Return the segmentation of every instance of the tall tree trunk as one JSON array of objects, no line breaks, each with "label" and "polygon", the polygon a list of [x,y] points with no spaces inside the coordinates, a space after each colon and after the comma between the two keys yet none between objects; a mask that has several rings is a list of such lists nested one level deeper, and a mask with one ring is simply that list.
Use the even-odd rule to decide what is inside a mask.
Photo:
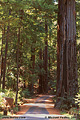
[{"label": "tall tree trunk", "polygon": [[[64,97],[64,95],[67,102],[68,97],[72,97],[72,101],[70,101],[73,105],[74,100],[73,99],[77,93],[78,89],[77,72],[77,68],[76,51],[76,30],[75,13],[75,0],[57,0],[59,1],[59,5],[58,7],[59,11],[58,16],[58,29],[57,46],[57,91],[56,93],[57,97],[56,108],[60,108],[61,104],[63,104],[61,99],[58,98],[60,97]],[[69,108],[69,105],[68,106]]]},{"label": "tall tree trunk", "polygon": [[1,79],[2,81],[3,71],[3,60],[4,62],[3,53],[3,46],[5,34],[5,26],[3,26],[2,35],[2,40],[1,53],[1,70],[0,83],[0,88],[1,86],[1,81],[2,83]]},{"label": "tall tree trunk", "polygon": [[[34,74],[35,62],[35,48],[33,46],[31,49],[31,56],[32,66],[33,72]],[[36,43],[35,41],[34,44]]]},{"label": "tall tree trunk", "polygon": [[30,78],[30,80],[28,84],[28,87],[31,94],[33,94],[34,90],[33,86],[34,88],[34,83],[33,78],[35,66],[35,49],[34,44],[35,46],[36,41],[34,41],[32,46],[31,47],[31,61],[32,65],[29,67],[31,67],[31,71],[32,75]]},{"label": "tall tree trunk", "polygon": [[[49,65],[49,78],[50,80],[50,75],[51,63],[51,54],[49,52],[49,58],[48,59],[49,63],[48,67]],[[51,48],[51,34],[52,32],[50,28],[49,31],[49,36],[50,46]]]},{"label": "tall tree trunk", "polygon": [[16,95],[15,104],[17,104],[18,92],[18,88],[19,76],[19,51],[20,39],[20,29],[19,27],[18,36],[17,49],[17,80],[16,91]]},{"label": "tall tree trunk", "polygon": [[[44,68],[45,72],[44,77],[43,83],[44,82],[43,84],[44,86],[43,85],[44,93],[46,93],[48,92],[48,67],[47,69],[48,65],[48,42],[47,37],[48,39],[48,33],[47,35],[48,31],[48,24],[46,19],[45,22],[45,35],[46,35],[45,39],[45,43],[44,56]],[[46,87],[45,88],[45,86],[46,86]]]},{"label": "tall tree trunk", "polygon": [[[34,45],[36,44],[36,41],[34,41],[33,44],[31,51],[32,51],[31,59],[32,63],[32,75],[33,75],[35,74],[34,69],[35,71],[35,49]],[[31,92],[33,95],[34,89],[34,81],[32,76],[31,81],[32,87]]]},{"label": "tall tree trunk", "polygon": [[7,55],[8,48],[8,44],[9,34],[9,25],[7,28],[7,35],[6,39],[5,52],[4,64],[3,69],[3,78],[2,85],[2,89],[5,89],[5,80],[6,68]]},{"label": "tall tree trunk", "polygon": [[[42,73],[41,71],[39,74],[39,94],[43,93],[43,80]],[[40,65],[39,63],[40,72],[42,68],[42,49],[40,49],[39,53]]]}]

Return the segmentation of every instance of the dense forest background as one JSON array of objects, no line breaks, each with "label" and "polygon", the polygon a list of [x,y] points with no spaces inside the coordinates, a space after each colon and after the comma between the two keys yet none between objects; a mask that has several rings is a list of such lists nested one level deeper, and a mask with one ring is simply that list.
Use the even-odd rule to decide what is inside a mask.
[{"label": "dense forest background", "polygon": [[[57,72],[57,29],[58,9],[58,1],[56,0],[1,0],[0,3],[0,91],[5,91],[6,95],[6,96],[11,97],[11,96],[15,98],[15,102],[17,103],[17,99],[18,97],[18,101],[24,97],[28,98],[37,93],[44,93],[55,94],[56,92]],[[78,85],[80,88],[80,1],[76,0],[76,29],[77,49],[77,61],[78,81]],[[78,93],[78,100],[80,97],[80,93]]]}]

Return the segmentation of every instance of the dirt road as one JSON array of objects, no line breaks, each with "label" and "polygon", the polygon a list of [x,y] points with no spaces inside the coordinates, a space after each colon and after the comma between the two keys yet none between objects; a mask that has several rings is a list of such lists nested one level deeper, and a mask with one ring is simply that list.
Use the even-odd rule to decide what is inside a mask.
[{"label": "dirt road", "polygon": [[[64,116],[60,114],[60,111],[55,109],[54,106],[52,98],[55,96],[51,95],[42,95],[36,99],[34,103],[33,100],[31,104],[31,102],[29,103],[25,103],[22,111],[21,112],[25,110],[25,113],[22,115],[19,114],[15,116],[17,118],[11,119],[10,120],[70,120],[68,119]],[[5,120],[9,120],[10,119],[7,119]],[[27,108],[29,109],[26,109]]]}]

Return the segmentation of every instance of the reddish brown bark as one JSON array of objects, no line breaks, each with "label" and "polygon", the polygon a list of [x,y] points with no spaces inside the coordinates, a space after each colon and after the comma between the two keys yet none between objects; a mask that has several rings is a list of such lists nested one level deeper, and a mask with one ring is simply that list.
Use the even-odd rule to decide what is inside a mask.
[{"label": "reddish brown bark", "polygon": [[[42,93],[43,93],[43,78],[42,73],[41,71],[39,74],[39,94]],[[39,63],[40,72],[42,68],[42,49],[40,49],[39,53],[40,65]]]},{"label": "reddish brown bark", "polygon": [[61,103],[60,99],[57,98],[61,97],[64,97],[66,94],[66,100],[68,96],[69,98],[69,96],[73,98],[77,93],[78,89],[77,72],[77,68],[76,51],[76,30],[75,13],[74,15],[75,11],[75,0],[57,0],[59,1],[58,10],[59,8],[58,19],[58,29],[57,46],[57,93],[56,91],[57,97],[56,107],[60,107]]},{"label": "reddish brown bark", "polygon": [[[45,44],[44,55],[43,59],[44,61],[43,65],[44,63],[44,67],[45,73],[43,79],[43,92],[46,93],[48,92],[48,39],[47,41],[48,33],[47,35],[48,31],[48,24],[46,19],[45,22],[45,36],[46,34],[45,40]],[[45,88],[45,86],[46,86],[46,87]]]}]

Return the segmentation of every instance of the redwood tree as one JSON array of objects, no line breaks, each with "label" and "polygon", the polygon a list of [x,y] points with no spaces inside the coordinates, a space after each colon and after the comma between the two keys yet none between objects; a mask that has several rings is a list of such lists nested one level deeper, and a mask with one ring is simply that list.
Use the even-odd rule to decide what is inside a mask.
[{"label": "redwood tree", "polygon": [[17,69],[17,80],[16,84],[17,82],[16,87],[16,93],[15,104],[17,104],[18,93],[18,89],[19,77],[19,52],[20,40],[20,28],[19,26],[18,33],[18,40],[17,44],[16,57]]},{"label": "redwood tree", "polygon": [[1,86],[3,74],[3,68],[4,64],[2,63],[4,63],[3,52],[3,46],[5,34],[5,26],[3,26],[2,31],[2,40],[1,53],[1,69],[0,82],[0,88]]},{"label": "redwood tree", "polygon": [[[43,92],[46,93],[48,92],[48,26],[47,19],[45,19],[45,43],[44,54],[44,58],[43,56],[44,64],[43,62],[44,66],[44,70],[45,70],[43,81]],[[45,86],[46,86],[46,87],[45,88]]]},{"label": "redwood tree", "polygon": [[5,89],[5,80],[6,68],[7,56],[8,49],[8,45],[9,33],[9,25],[7,28],[7,35],[6,40],[5,51],[5,55],[3,68],[3,78],[2,85],[2,89]]},{"label": "redwood tree", "polygon": [[43,93],[43,76],[41,71],[42,69],[42,49],[40,49],[39,54],[40,63],[39,64],[40,71],[39,76],[39,93]]},{"label": "redwood tree", "polygon": [[[64,97],[66,101],[67,106],[71,107],[70,106],[71,103],[73,106],[74,100],[75,99],[73,99],[77,93],[78,89],[77,72],[77,68],[76,51],[76,22],[75,17],[76,19],[75,10],[75,0],[58,0],[59,4],[58,5],[58,11],[59,9],[58,16],[58,28],[57,45],[57,89],[56,96],[57,94],[56,108],[60,108],[62,104],[64,104],[63,100],[61,99],[60,98],[60,97]],[[73,98],[72,99],[71,101],[68,101],[69,97]]]}]

